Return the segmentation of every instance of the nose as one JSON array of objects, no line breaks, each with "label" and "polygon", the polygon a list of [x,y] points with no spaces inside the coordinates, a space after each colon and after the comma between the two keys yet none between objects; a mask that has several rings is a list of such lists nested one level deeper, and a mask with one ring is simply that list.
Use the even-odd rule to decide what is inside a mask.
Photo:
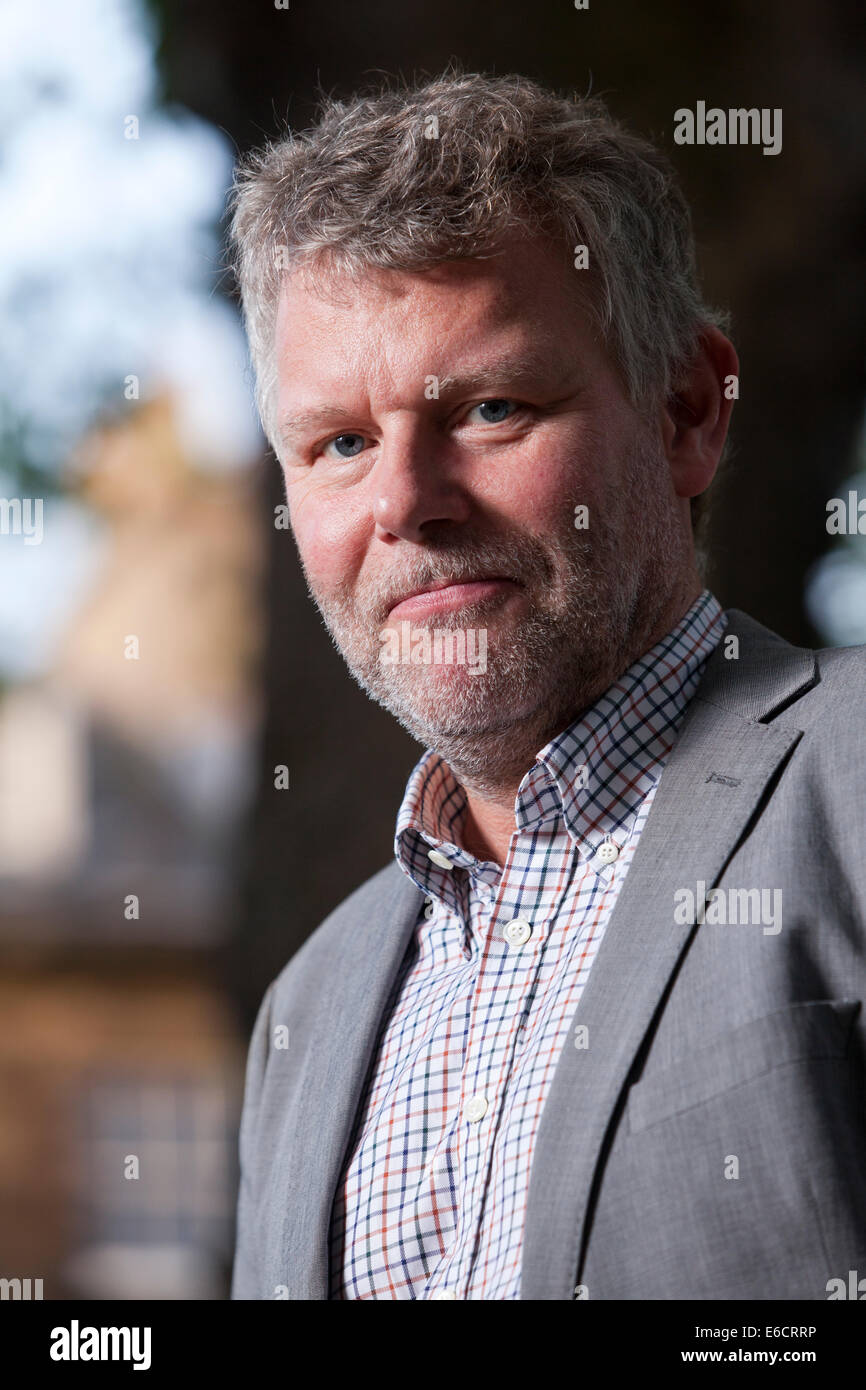
[{"label": "nose", "polygon": [[378,461],[369,479],[373,492],[372,508],[377,539],[389,541],[395,538],[419,543],[444,522],[459,523],[466,521],[471,513],[471,501],[464,482],[455,477],[453,464],[445,456],[445,450],[433,437],[408,432],[381,442]]}]

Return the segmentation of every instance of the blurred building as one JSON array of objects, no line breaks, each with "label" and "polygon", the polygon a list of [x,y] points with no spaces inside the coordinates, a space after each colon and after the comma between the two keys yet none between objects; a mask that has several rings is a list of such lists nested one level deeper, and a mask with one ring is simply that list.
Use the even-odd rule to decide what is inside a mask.
[{"label": "blurred building", "polygon": [[246,1045],[214,964],[233,912],[231,866],[253,782],[260,633],[260,573],[254,483],[248,474],[211,475],[194,468],[179,439],[174,402],[165,395],[88,437],[77,458],[78,495],[104,523],[100,570],[44,678],[6,687],[0,710],[0,1274],[44,1279],[44,1297],[224,1297],[231,1258],[238,1116]]}]

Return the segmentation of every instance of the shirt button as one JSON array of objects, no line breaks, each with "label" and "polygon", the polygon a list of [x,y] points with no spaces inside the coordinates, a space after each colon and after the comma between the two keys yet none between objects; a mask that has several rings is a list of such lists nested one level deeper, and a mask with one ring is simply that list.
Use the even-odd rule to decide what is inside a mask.
[{"label": "shirt button", "polygon": [[437,866],[445,870],[451,871],[454,867],[450,860],[440,851],[436,849],[432,849],[428,851],[428,859]]},{"label": "shirt button", "polygon": [[604,841],[597,851],[596,856],[600,862],[607,864],[614,862],[618,857],[620,852],[619,847],[611,841]]},{"label": "shirt button", "polygon": [[503,931],[503,936],[512,947],[520,947],[528,941],[532,933],[532,925],[524,918],[518,917],[507,923]]},{"label": "shirt button", "polygon": [[435,1291],[432,1295],[432,1299],[437,1300],[456,1300],[456,1294],[452,1291],[443,1289]]},{"label": "shirt button", "polygon": [[476,1095],[469,1099],[465,1107],[464,1115],[467,1120],[471,1122],[476,1122],[481,1120],[487,1111],[488,1107],[488,1102],[485,1096],[481,1095]]}]

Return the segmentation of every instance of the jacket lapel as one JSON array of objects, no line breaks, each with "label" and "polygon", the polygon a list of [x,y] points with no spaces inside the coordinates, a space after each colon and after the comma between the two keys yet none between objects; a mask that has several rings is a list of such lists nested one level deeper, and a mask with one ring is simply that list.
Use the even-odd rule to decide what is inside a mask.
[{"label": "jacket lapel", "polygon": [[[574,1020],[588,1028],[588,1047],[576,1049],[570,1032],[558,1062],[537,1135],[529,1188],[522,1271],[522,1298],[540,1300],[571,1299],[580,1280],[592,1188],[606,1134],[636,1056],[695,925],[674,923],[675,890],[704,880],[708,889],[717,882],[772,776],[799,739],[801,730],[756,722],[782,708],[815,679],[814,653],[790,646],[737,610],[729,610],[727,632],[707,663],[702,682],[687,710]],[[739,659],[725,660],[725,639],[732,634],[740,639]]]},{"label": "jacket lapel", "polygon": [[278,1097],[281,1137],[272,1171],[273,1193],[269,1206],[276,1214],[281,1235],[269,1284],[286,1286],[290,1300],[326,1300],[329,1295],[329,1240],[332,1205],[388,998],[418,917],[423,895],[394,863],[361,894],[339,936],[339,969],[333,970],[306,1006],[302,1001],[304,1052],[293,1061],[289,1093]]}]

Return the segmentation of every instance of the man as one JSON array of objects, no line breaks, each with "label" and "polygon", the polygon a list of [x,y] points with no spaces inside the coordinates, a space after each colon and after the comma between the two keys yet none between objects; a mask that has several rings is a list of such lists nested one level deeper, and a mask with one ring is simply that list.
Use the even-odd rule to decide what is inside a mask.
[{"label": "man", "polygon": [[820,1299],[866,1262],[863,997],[866,900],[862,766],[863,650],[800,651],[736,610],[725,613],[701,581],[691,527],[723,453],[738,373],[736,351],[696,288],[688,210],[663,156],[616,125],[598,102],[562,100],[522,79],[458,75],[325,108],[316,127],[250,158],[237,181],[233,233],[262,421],[284,470],[290,522],[311,593],[354,677],[426,747],[399,808],[394,859],[334,911],[267,989],[251,1040],[243,1118],[234,1299]]}]

